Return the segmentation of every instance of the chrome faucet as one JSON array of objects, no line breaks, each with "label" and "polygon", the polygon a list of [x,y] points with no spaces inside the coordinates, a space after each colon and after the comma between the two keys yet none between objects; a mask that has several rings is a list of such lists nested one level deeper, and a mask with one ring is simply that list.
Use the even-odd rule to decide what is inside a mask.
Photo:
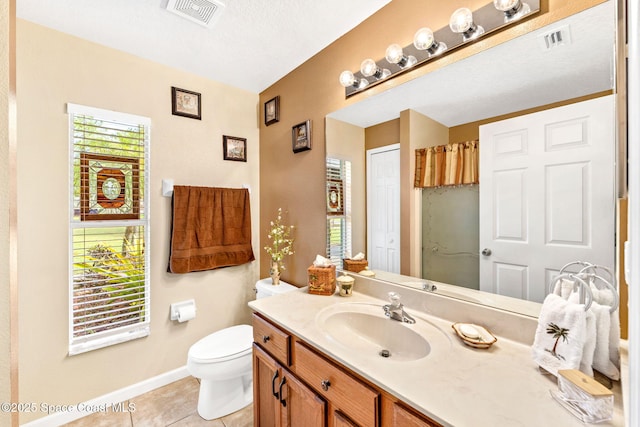
[{"label": "chrome faucet", "polygon": [[411,324],[415,324],[415,319],[405,312],[402,303],[400,303],[400,295],[395,292],[389,292],[388,294],[390,303],[383,306],[384,311],[386,316],[394,320]]}]

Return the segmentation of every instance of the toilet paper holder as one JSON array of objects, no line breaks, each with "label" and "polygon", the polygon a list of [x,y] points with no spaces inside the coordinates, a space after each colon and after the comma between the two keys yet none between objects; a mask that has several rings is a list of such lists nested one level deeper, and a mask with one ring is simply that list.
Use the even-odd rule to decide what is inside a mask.
[{"label": "toilet paper holder", "polygon": [[172,303],[170,306],[170,320],[174,320],[179,321],[179,314],[180,310],[191,306],[192,306],[195,312],[196,309],[195,302],[194,298],[190,300],[182,301],[183,302]]}]

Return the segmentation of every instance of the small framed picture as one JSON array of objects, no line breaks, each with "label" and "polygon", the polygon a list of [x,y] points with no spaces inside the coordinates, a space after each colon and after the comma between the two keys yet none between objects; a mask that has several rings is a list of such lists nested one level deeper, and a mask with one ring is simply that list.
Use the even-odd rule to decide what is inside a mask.
[{"label": "small framed picture", "polygon": [[196,92],[190,91],[183,89],[172,87],[172,114],[201,120],[201,94]]},{"label": "small framed picture", "polygon": [[223,156],[224,160],[238,161],[247,162],[246,143],[246,138],[241,138],[223,135]]},{"label": "small framed picture", "polygon": [[327,215],[344,215],[343,198],[343,181],[341,180],[328,179],[326,184],[327,186]]},{"label": "small framed picture", "polygon": [[308,120],[304,122],[297,125],[293,126],[292,131],[292,147],[294,154],[302,151],[310,150],[312,146],[311,129],[311,122],[312,121]]},{"label": "small framed picture", "polygon": [[264,103],[264,115],[265,125],[268,126],[279,121],[279,95]]}]

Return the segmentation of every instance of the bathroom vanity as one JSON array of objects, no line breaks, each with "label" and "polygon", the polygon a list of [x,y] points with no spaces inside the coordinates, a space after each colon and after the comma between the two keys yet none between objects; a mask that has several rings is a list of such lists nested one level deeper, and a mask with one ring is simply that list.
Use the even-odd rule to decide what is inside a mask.
[{"label": "bathroom vanity", "polygon": [[[254,336],[253,362],[254,372],[254,422],[256,426],[302,425],[307,426],[486,426],[503,425],[535,426],[546,425],[579,426],[584,425],[550,397],[550,391],[557,389],[555,377],[542,374],[532,360],[530,347],[537,322],[535,318],[502,311],[376,280],[358,277],[352,297],[309,295],[305,288],[275,297],[252,301]],[[458,338],[451,326],[454,322],[470,322],[484,326],[499,338],[488,350],[468,347]],[[399,292],[407,312],[417,321],[413,326],[385,318],[383,307],[389,291]],[[614,420],[600,425],[623,426],[622,397],[617,383],[614,387],[616,405]],[[387,346],[388,354],[380,350]]]}]

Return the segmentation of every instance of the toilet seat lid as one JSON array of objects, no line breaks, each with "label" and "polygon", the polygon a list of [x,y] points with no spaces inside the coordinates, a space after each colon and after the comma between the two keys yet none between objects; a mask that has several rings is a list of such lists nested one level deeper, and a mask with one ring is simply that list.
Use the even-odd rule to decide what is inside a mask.
[{"label": "toilet seat lid", "polygon": [[216,359],[226,359],[232,356],[240,356],[244,353],[251,351],[253,340],[253,328],[249,325],[236,325],[213,333],[201,339],[190,347],[188,356],[196,361],[206,361]]}]

